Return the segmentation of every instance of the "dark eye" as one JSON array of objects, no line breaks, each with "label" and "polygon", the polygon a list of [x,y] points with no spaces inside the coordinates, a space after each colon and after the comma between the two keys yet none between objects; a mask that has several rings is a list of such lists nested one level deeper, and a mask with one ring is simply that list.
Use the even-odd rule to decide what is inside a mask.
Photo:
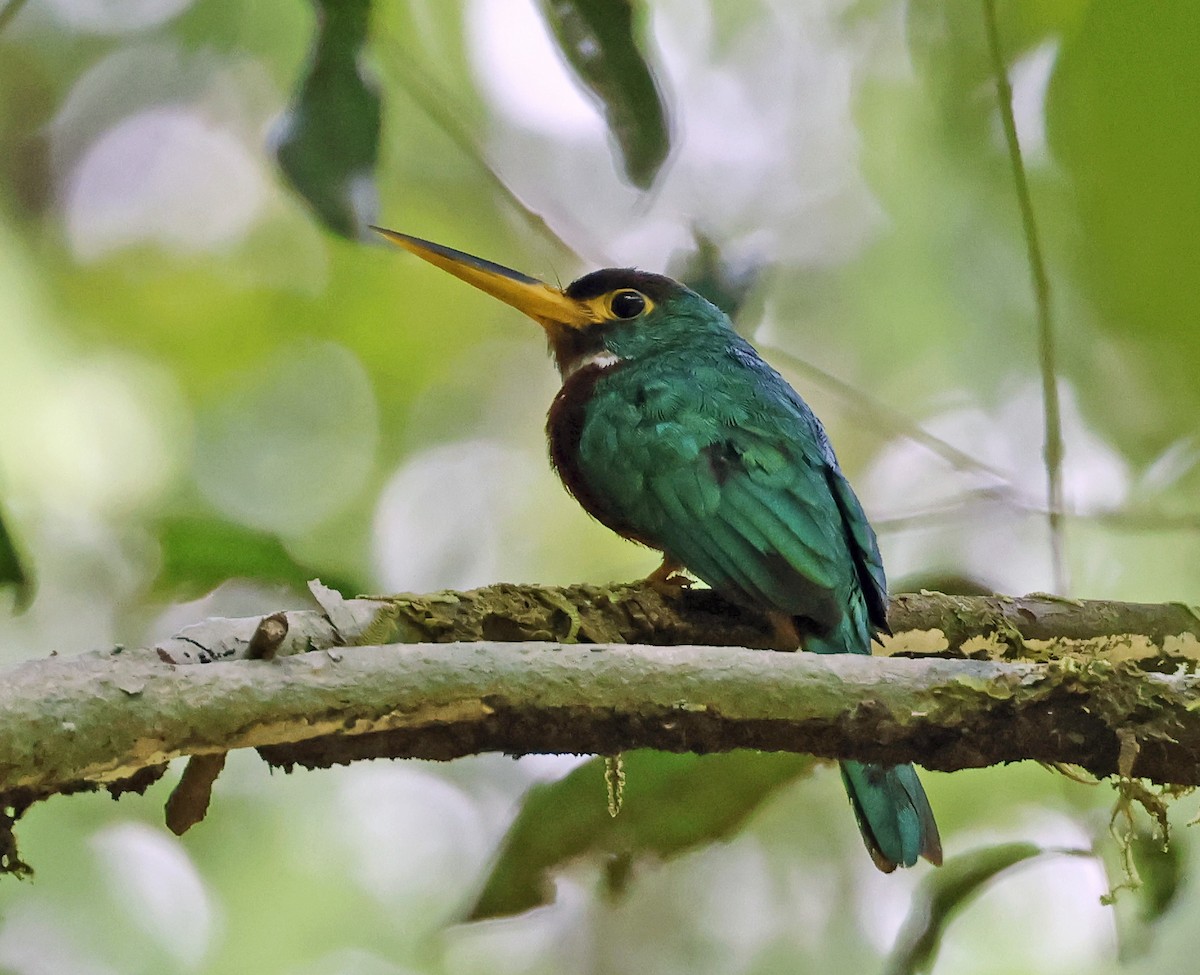
[{"label": "dark eye", "polygon": [[646,298],[638,292],[633,290],[624,290],[615,293],[610,300],[610,309],[613,316],[619,319],[632,319],[642,314],[646,307]]}]

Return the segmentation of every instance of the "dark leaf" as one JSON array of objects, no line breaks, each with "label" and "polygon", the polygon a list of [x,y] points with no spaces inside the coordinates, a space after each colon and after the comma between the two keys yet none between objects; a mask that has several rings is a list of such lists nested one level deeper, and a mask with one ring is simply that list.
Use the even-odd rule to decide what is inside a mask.
[{"label": "dark leaf", "polygon": [[927,571],[905,576],[894,583],[893,592],[914,592],[929,591],[961,596],[987,596],[995,594],[995,589],[987,584],[983,579],[967,574],[943,571]]},{"label": "dark leaf", "polygon": [[667,858],[730,835],[777,789],[809,771],[815,762],[810,756],[776,753],[739,752],[702,756],[641,750],[624,754],[625,787],[622,809],[616,818],[609,816],[603,759],[593,759],[556,783],[533,787],[502,845],[499,857],[467,919],[474,920],[516,914],[552,901],[551,872],[571,860],[589,855],[606,857],[608,892],[618,893],[628,881],[631,864],[639,857]]},{"label": "dark leaf", "polygon": [[1165,843],[1157,831],[1141,829],[1127,839],[1138,883],[1131,883],[1123,861],[1110,870],[1110,883],[1114,892],[1124,890],[1123,897],[1112,900],[1117,910],[1120,960],[1127,964],[1147,956],[1154,950],[1159,929],[1158,923],[1178,901],[1182,889],[1187,883],[1188,854],[1186,836],[1174,832],[1169,843]]},{"label": "dark leaf", "polygon": [[1157,921],[1175,902],[1186,875],[1186,837],[1173,833],[1170,843],[1164,843],[1161,838],[1148,832],[1139,832],[1132,840],[1132,852],[1134,864],[1141,880],[1141,886],[1137,888],[1140,919],[1147,924]]},{"label": "dark leaf", "polygon": [[0,587],[13,586],[16,592],[18,609],[24,609],[28,604],[33,592],[33,584],[30,576],[2,517],[0,517]]},{"label": "dark leaf", "polygon": [[293,103],[282,122],[275,151],[285,178],[330,229],[348,238],[359,238],[376,216],[376,195],[374,176],[381,126],[381,101],[373,80],[365,75],[361,63],[367,38],[370,10],[369,0],[317,0],[317,33],[307,72],[300,84]]},{"label": "dark leaf", "polygon": [[542,10],[564,57],[580,81],[602,108],[609,128],[620,150],[624,171],[631,182],[645,190],[651,185],[669,152],[670,140],[667,112],[655,77],[635,42],[633,6],[630,0],[541,0]]},{"label": "dark leaf", "polygon": [[737,264],[725,260],[717,244],[703,233],[695,232],[696,249],[684,261],[682,267],[672,269],[672,275],[690,288],[703,296],[735,320],[747,296],[760,278],[763,268],[759,265],[749,262]]},{"label": "dark leaf", "polygon": [[288,585],[303,590],[310,579],[319,577],[328,585],[342,592],[355,593],[364,590],[355,581],[341,578],[327,569],[303,565],[295,560],[276,536],[217,518],[193,517],[176,517],[161,523],[158,534],[163,563],[155,586],[159,593],[172,598],[191,598],[208,592],[231,578],[242,578]]},{"label": "dark leaf", "polygon": [[927,875],[914,900],[912,909],[899,935],[886,969],[887,975],[909,975],[930,970],[934,964],[946,927],[968,902],[1004,871],[1044,854],[1059,854],[1082,855],[1083,851],[1048,850],[1031,843],[1009,843],[978,849],[947,860],[942,868]]}]

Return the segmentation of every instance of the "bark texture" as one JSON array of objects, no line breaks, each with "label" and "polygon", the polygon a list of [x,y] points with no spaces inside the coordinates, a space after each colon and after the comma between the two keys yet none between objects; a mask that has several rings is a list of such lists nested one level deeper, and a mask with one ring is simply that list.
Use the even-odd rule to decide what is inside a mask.
[{"label": "bark texture", "polygon": [[[676,592],[644,586],[550,588],[504,584],[470,592],[349,599],[314,583],[319,609],[238,620],[209,619],[152,648],[53,657],[12,668],[0,681],[0,804],[10,820],[37,798],[87,789],[140,790],[160,776],[167,760],[183,755],[218,756],[233,748],[256,747],[272,765],[318,767],[369,757],[452,758],[481,751],[614,753],[640,747],[703,752],[750,748],[923,765],[945,771],[1026,759],[1075,764],[1098,776],[1116,774],[1200,786],[1200,677],[1200,617],[1188,606],[1066,601],[1047,597],[950,597],[929,593],[897,596],[892,604],[892,629],[878,657],[763,652],[775,637],[769,621],[704,591]],[[0,867],[18,867],[17,857],[0,828]],[[277,658],[261,660],[267,642]],[[202,810],[203,795],[185,805]]]}]

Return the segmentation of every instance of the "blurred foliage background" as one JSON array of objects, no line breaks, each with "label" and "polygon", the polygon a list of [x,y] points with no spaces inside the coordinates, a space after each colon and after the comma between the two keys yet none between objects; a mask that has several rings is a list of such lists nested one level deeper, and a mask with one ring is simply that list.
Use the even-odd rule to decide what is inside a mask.
[{"label": "blurred foliage background", "polygon": [[[154,639],[202,616],[250,614],[305,604],[301,582],[314,575],[348,591],[427,590],[502,581],[601,581],[645,575],[655,560],[590,522],[560,490],[545,462],[540,421],[557,385],[534,328],[498,303],[371,240],[364,224],[379,221],[562,282],[596,266],[633,264],[683,275],[736,308],[738,324],[814,404],[879,530],[894,590],[940,586],[1018,592],[1051,588],[1036,314],[980,3],[963,0],[542,0],[329,0],[323,5],[195,0],[6,0],[0,3],[0,517],[0,654],[4,661]],[[480,757],[443,766],[407,762],[270,778],[252,756],[233,755],[208,820],[179,841],[161,827],[162,785],[143,798],[77,797],[32,809],[20,833],[35,882],[0,881],[0,970],[17,973],[444,973],[908,971],[987,973],[1189,969],[1200,943],[1191,802],[1179,801],[1168,854],[1139,820],[1130,853],[1146,884],[1105,907],[1100,898],[1126,875],[1108,824],[1114,793],[1031,765],[925,777],[954,865],[878,876],[863,851],[834,770],[733,756],[727,788],[665,795],[674,760],[649,756],[636,768],[623,824],[580,860],[600,788],[534,792],[541,818],[487,888],[508,897],[530,863],[567,858],[552,905],[500,920],[463,923],[527,789],[569,772],[576,759]],[[1199,389],[1200,159],[1200,4],[998,0],[1014,109],[1052,286],[1064,435],[1069,595],[1200,602]],[[954,915],[935,959],[922,919]]]}]

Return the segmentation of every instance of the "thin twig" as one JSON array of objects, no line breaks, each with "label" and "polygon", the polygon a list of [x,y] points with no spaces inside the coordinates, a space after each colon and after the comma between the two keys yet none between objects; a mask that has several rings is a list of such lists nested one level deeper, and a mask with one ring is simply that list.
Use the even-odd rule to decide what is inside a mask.
[{"label": "thin twig", "polygon": [[432,120],[463,154],[477,166],[499,193],[533,230],[568,255],[582,262],[583,258],[579,251],[554,230],[543,216],[528,205],[498,173],[451,104],[450,96],[437,85],[430,72],[416,64],[410,52],[399,50],[396,44],[380,44],[390,71],[415,104]]},{"label": "thin twig", "polygon": [[955,518],[976,518],[980,507],[987,505],[1003,505],[1021,515],[1044,516],[1042,508],[1023,504],[1001,492],[985,489],[965,492],[947,504],[885,515],[871,519],[872,528],[880,534],[941,526]]},{"label": "thin twig", "polygon": [[1044,408],[1044,458],[1047,476],[1047,504],[1054,582],[1057,592],[1065,593],[1068,588],[1063,527],[1063,501],[1062,468],[1064,448],[1057,382],[1050,288],[1012,109],[1012,92],[998,30],[995,0],[982,0],[985,26],[995,77],[1000,112],[1020,211],[1037,311],[1039,356]]},{"label": "thin twig", "polygon": [[[1020,515],[1045,519],[1048,512],[1044,505],[1024,502],[1001,491],[984,488],[960,493],[943,505],[887,514],[872,519],[872,526],[879,534],[939,526],[954,518],[978,518],[978,508],[988,505],[1001,505]],[[1200,532],[1200,513],[1190,512],[1172,513],[1137,508],[1133,509],[1110,509],[1086,512],[1068,510],[1061,512],[1063,518],[1074,522],[1103,525],[1117,531],[1138,532]]]},{"label": "thin twig", "polygon": [[950,464],[957,470],[979,474],[998,482],[995,493],[1016,498],[1017,492],[1009,475],[929,432],[917,421],[895,410],[865,393],[851,384],[808,361],[776,346],[771,346],[770,358],[787,366],[791,370],[801,373],[828,390],[833,392],[864,416],[888,431],[901,435],[924,447]]}]

